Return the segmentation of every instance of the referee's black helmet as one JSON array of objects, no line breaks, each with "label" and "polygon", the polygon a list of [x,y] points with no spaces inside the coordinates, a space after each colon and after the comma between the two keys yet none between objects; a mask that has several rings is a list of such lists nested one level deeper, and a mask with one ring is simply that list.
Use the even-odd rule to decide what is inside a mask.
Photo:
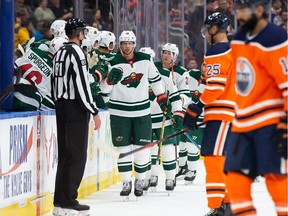
[{"label": "referee's black helmet", "polygon": [[79,18],[70,18],[67,22],[65,26],[65,31],[67,36],[70,37],[74,37],[78,35],[80,31],[84,31],[85,27],[85,25],[83,21]]}]

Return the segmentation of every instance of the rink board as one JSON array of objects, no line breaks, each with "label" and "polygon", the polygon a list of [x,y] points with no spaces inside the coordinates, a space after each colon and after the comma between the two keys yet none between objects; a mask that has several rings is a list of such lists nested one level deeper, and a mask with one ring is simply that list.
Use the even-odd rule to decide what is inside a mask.
[{"label": "rink board", "polygon": [[[53,205],[54,184],[57,166],[58,157],[57,146],[57,132],[55,115],[55,111],[44,111],[40,112],[22,112],[0,113],[0,215],[11,216],[26,216],[41,215],[48,212],[52,209]],[[78,191],[79,193],[78,197],[82,198],[94,192],[107,187],[119,181],[119,177],[116,166],[117,164],[116,160],[97,149],[94,144],[98,139],[112,146],[109,119],[109,113],[104,111],[99,113],[102,121],[101,129],[92,136],[93,131],[93,122],[90,123],[88,150],[88,155],[83,180]]]}]

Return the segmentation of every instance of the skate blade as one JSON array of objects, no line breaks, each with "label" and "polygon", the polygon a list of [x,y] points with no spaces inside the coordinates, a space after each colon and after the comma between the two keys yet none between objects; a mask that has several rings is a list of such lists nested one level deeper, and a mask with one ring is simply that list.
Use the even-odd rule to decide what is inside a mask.
[{"label": "skate blade", "polygon": [[79,211],[79,216],[90,216],[90,214],[89,210],[85,211]]},{"label": "skate blade", "polygon": [[194,183],[194,181],[186,181],[185,179],[185,185],[193,185]]},{"label": "skate blade", "polygon": [[124,202],[129,202],[129,196],[122,196],[123,203]]},{"label": "skate blade", "polygon": [[156,187],[149,187],[151,188],[151,192],[156,192]]}]

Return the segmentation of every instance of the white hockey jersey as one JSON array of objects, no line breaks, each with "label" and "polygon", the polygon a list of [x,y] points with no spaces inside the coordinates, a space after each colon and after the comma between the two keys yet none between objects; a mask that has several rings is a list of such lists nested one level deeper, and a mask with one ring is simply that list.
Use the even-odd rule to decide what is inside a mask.
[{"label": "white hockey jersey", "polygon": [[[189,79],[189,74],[185,68],[181,66],[177,65],[174,65],[173,67],[169,69],[172,75],[173,82],[174,82],[177,88],[179,93],[182,100],[182,104],[183,108],[188,105],[191,101],[190,96],[189,83],[188,85]],[[160,60],[159,62],[154,62],[159,71],[161,67],[162,68],[163,68],[162,63]]]},{"label": "white hockey jersey", "polygon": [[[169,100],[171,104],[171,111],[167,115],[165,123],[165,126],[172,125],[173,123],[171,120],[170,116],[176,111],[181,111],[182,109],[182,102],[177,88],[172,79],[172,75],[168,69],[163,68],[159,70],[160,73],[162,78],[162,82],[165,87],[166,93],[168,90],[169,94]],[[163,119],[163,113],[158,103],[157,104],[157,99],[153,92],[151,91],[149,92],[151,103],[151,107],[152,127],[154,129],[161,128]]]},{"label": "white hockey jersey", "polygon": [[137,117],[144,116],[150,114],[149,86],[149,83],[155,95],[164,94],[164,88],[162,84],[161,77],[157,69],[151,60],[149,55],[141,52],[134,52],[134,57],[133,61],[128,62],[123,58],[121,54],[117,54],[110,62],[111,68],[117,68],[123,71],[123,76],[121,80],[115,85],[108,85],[105,78],[100,84],[101,91],[104,93],[110,93],[109,106],[109,111],[111,115],[121,116],[126,117]]}]

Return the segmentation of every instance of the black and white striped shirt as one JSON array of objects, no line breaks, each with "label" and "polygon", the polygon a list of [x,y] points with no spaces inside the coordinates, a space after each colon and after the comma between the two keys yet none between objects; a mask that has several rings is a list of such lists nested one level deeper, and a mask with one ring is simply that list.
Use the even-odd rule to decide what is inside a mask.
[{"label": "black and white striped shirt", "polygon": [[53,59],[52,71],[51,80],[52,89],[51,89],[54,102],[60,99],[69,100],[77,100],[87,108],[94,115],[98,113],[97,105],[93,101],[92,95],[89,83],[89,76],[87,60],[85,55],[81,48],[75,43],[69,42],[70,43],[65,43],[63,47],[56,53]]}]

